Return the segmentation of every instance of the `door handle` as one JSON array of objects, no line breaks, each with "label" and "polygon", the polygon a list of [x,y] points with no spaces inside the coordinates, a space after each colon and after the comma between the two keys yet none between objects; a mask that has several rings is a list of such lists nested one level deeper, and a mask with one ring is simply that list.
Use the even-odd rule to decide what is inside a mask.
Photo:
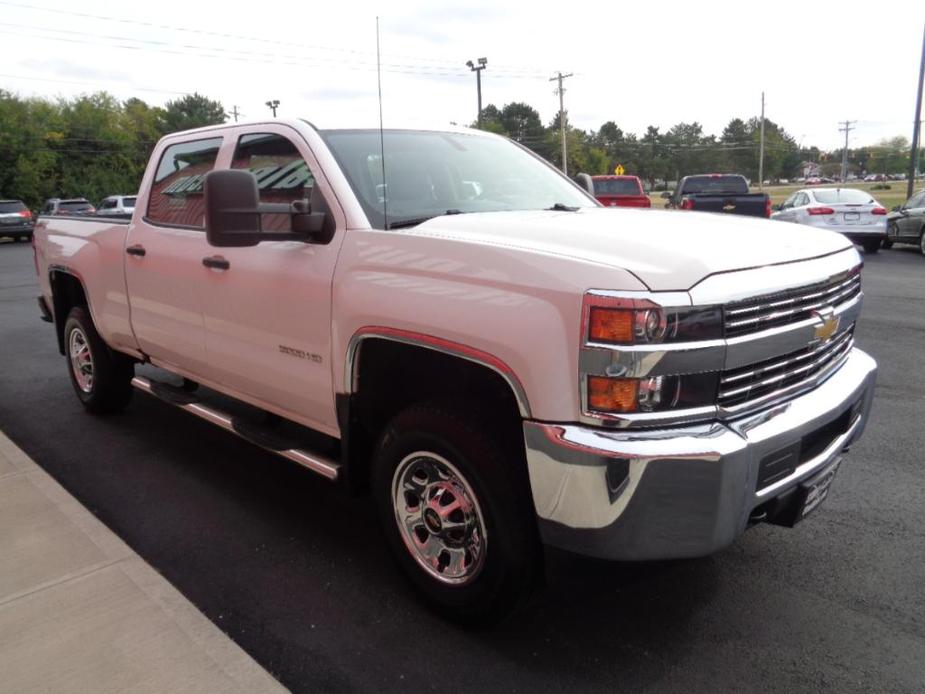
[{"label": "door handle", "polygon": [[126,253],[133,256],[142,257],[146,255],[146,250],[142,245],[138,244],[126,248]]},{"label": "door handle", "polygon": [[230,262],[226,259],[220,256],[212,256],[210,257],[206,257],[202,259],[202,263],[206,268],[221,270],[228,270],[230,267]]}]

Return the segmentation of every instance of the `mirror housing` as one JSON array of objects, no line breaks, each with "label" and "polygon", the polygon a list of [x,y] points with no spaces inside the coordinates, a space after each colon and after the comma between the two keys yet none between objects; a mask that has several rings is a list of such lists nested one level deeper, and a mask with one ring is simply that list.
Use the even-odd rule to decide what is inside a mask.
[{"label": "mirror housing", "polygon": [[772,206],[772,210],[775,211],[780,211],[784,208],[782,203],[778,203],[773,205]]},{"label": "mirror housing", "polygon": [[663,191],[660,196],[663,199],[670,199],[671,197],[671,192],[669,191]]},{"label": "mirror housing", "polygon": [[578,173],[575,179],[576,183],[586,191],[589,195],[594,196],[594,185],[592,177],[586,173]]},{"label": "mirror housing", "polygon": [[[327,215],[324,211],[312,212],[309,200],[294,201],[291,205],[260,203],[257,179],[250,171],[232,169],[212,171],[206,174],[204,183],[205,225],[207,241],[213,247],[251,247],[265,241],[297,241],[313,243],[328,243],[333,235],[333,224],[327,224]],[[261,215],[266,213],[291,214],[291,232],[262,232]]]}]

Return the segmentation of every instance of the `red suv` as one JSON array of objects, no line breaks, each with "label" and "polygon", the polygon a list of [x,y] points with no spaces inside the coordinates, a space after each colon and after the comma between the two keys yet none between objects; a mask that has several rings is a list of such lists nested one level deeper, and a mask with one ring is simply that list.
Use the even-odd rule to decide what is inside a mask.
[{"label": "red suv", "polygon": [[602,175],[592,177],[594,188],[594,194],[597,200],[606,206],[629,207],[651,207],[651,201],[645,193],[639,177],[630,175]]}]

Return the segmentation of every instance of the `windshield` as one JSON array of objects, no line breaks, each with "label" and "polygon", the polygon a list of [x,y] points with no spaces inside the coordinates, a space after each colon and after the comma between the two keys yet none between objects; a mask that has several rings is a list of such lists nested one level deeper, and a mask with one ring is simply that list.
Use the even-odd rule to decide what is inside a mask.
[{"label": "windshield", "polygon": [[874,202],[873,198],[867,193],[863,191],[852,189],[837,189],[833,190],[817,190],[812,192],[818,202],[827,204],[842,203],[867,204]]},{"label": "windshield", "polygon": [[340,166],[374,228],[386,229],[382,206],[387,206],[388,226],[410,226],[414,222],[445,214],[543,209],[550,208],[557,204],[572,207],[592,207],[596,204],[557,172],[509,141],[476,134],[388,130],[384,131],[385,181],[383,186],[380,138],[378,130],[328,130],[321,133]]},{"label": "windshield", "polygon": [[622,195],[637,196],[642,194],[639,183],[634,179],[606,179],[593,178],[594,191],[596,195]]},{"label": "windshield", "polygon": [[684,182],[681,194],[700,194],[721,193],[748,194],[748,187],[744,177],[736,175],[713,175],[711,176],[696,176],[687,178]]}]

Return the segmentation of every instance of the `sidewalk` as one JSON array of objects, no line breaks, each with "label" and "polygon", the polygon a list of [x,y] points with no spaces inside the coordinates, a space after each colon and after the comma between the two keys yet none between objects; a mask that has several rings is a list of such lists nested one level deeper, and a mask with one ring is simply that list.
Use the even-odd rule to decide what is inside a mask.
[{"label": "sidewalk", "polygon": [[0,432],[0,692],[94,692],[238,692],[250,694],[287,691],[166,581]]}]

